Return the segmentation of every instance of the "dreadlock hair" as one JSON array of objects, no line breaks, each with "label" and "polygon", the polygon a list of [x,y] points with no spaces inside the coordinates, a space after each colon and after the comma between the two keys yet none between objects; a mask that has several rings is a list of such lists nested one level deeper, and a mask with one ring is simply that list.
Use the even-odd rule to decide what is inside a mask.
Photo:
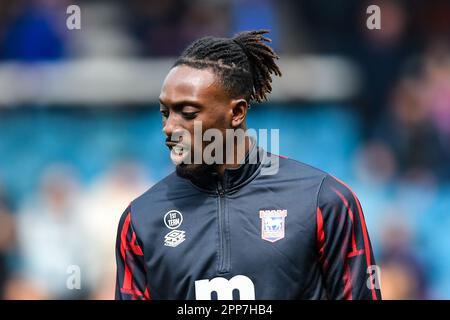
[{"label": "dreadlock hair", "polygon": [[218,77],[220,82],[230,95],[235,96],[243,96],[248,102],[252,101],[261,102],[267,100],[267,94],[271,92],[272,74],[281,76],[281,72],[275,61],[279,57],[270,46],[262,41],[269,42],[272,40],[263,36],[270,31],[266,30],[256,30],[254,31],[247,31],[239,33],[232,38],[205,37],[197,40],[187,47],[182,54],[176,61],[173,66],[184,65],[199,69],[211,68]]}]

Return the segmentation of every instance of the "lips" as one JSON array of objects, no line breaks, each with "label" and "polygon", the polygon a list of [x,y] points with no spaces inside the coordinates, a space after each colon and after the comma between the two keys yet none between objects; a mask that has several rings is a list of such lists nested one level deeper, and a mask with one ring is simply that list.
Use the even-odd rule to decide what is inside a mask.
[{"label": "lips", "polygon": [[188,149],[188,146],[185,145],[181,143],[169,142],[167,142],[166,145],[171,151],[175,151],[175,152],[179,153],[183,151],[183,149]]},{"label": "lips", "polygon": [[173,146],[171,150],[177,154],[180,155],[183,153],[184,147],[181,145],[177,145]]},{"label": "lips", "polygon": [[181,143],[167,142],[166,144],[171,151],[170,156],[171,159],[173,163],[177,165],[183,162],[187,157],[189,153],[189,147]]}]

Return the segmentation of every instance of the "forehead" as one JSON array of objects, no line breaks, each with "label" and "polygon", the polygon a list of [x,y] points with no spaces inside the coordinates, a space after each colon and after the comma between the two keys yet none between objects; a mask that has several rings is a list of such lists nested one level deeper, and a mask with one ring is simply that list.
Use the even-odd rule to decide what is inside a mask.
[{"label": "forehead", "polygon": [[160,100],[168,104],[176,103],[179,101],[183,101],[187,100],[192,101],[199,101],[223,98],[225,97],[225,92],[219,84],[216,76],[211,69],[198,69],[184,65],[174,67],[170,70],[163,83],[160,96]]}]

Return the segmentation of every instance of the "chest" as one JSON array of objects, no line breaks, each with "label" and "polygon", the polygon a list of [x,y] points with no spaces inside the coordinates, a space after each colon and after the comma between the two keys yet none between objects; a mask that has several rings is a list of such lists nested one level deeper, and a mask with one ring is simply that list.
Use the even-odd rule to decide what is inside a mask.
[{"label": "chest", "polygon": [[210,196],[189,202],[173,204],[171,208],[164,208],[159,222],[155,221],[151,227],[153,231],[150,238],[145,240],[144,250],[150,286],[153,285],[156,293],[161,292],[161,296],[178,299],[196,299],[201,292],[208,294],[217,286],[228,288],[243,286],[242,294],[249,294],[248,298],[252,298],[252,292],[258,298],[293,298],[307,285],[316,257],[315,252],[315,222],[314,207],[307,202],[299,203],[299,197],[293,197],[291,193],[282,197],[267,190],[260,192],[250,192]]}]

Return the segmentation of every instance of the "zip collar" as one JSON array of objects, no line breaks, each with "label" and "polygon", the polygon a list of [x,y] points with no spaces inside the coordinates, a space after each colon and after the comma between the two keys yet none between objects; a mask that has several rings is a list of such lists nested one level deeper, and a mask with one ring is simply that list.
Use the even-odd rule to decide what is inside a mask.
[{"label": "zip collar", "polygon": [[217,172],[212,172],[206,176],[200,178],[202,179],[191,178],[193,179],[187,179],[197,188],[204,192],[212,193],[221,195],[229,193],[235,192],[253,180],[259,173],[262,165],[267,157],[265,150],[257,146],[256,140],[250,136],[251,146],[248,152],[246,153],[244,162],[237,167],[225,169],[223,177],[220,177]]}]

